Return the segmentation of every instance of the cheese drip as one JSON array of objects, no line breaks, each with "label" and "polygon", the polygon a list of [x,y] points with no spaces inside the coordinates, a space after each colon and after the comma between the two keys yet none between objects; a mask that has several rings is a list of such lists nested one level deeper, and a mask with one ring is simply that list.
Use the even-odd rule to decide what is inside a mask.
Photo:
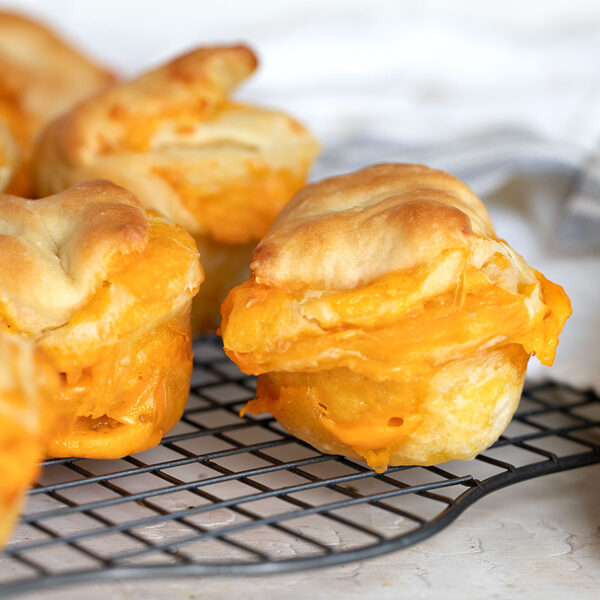
[{"label": "cheese drip", "polygon": [[[430,380],[449,365],[494,348],[505,349],[505,357],[518,369],[524,369],[530,354],[535,354],[543,365],[551,365],[554,359],[560,331],[571,312],[570,302],[562,288],[533,270],[536,283],[494,283],[479,269],[463,261],[454,285],[437,294],[426,294],[429,270],[423,267],[388,274],[357,290],[309,295],[305,293],[261,285],[252,280],[233,290],[223,308],[223,329],[226,333],[226,350],[243,371],[260,375],[256,397],[243,409],[255,413],[270,411],[277,419],[284,405],[301,396],[311,396],[312,410],[327,431],[378,470],[385,470],[390,457],[427,416],[422,409]],[[478,391],[478,397],[496,397],[502,393],[503,375],[489,378]],[[503,267],[503,256],[494,256],[492,261]]]}]

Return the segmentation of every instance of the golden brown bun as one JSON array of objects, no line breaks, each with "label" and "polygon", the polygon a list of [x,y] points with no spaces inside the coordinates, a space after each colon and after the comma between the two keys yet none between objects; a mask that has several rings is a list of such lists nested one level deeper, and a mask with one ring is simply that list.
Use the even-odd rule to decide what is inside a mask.
[{"label": "golden brown bun", "polygon": [[50,126],[43,136],[36,167],[38,191],[43,194],[55,192],[86,179],[106,177],[130,189],[145,206],[160,211],[196,235],[204,235],[225,243],[246,243],[263,235],[281,207],[303,183],[318,146],[307,130],[283,113],[230,103],[228,96],[256,67],[256,58],[250,49],[240,46],[197,49],[137,78],[119,85],[83,103]]},{"label": "golden brown bun", "polygon": [[6,258],[0,262],[0,285],[5,312],[20,331],[36,336],[67,323],[76,310],[88,303],[99,287],[110,275],[110,263],[115,255],[138,254],[148,243],[150,226],[146,213],[131,193],[106,181],[95,181],[81,184],[57,195],[39,200],[27,200],[6,194],[0,201],[0,255]]},{"label": "golden brown bun", "polygon": [[185,231],[158,214],[143,209],[131,193],[106,181],[86,182],[55,196],[35,201],[0,195],[0,325],[28,336],[43,348],[66,383],[58,404],[58,425],[48,446],[50,456],[116,457],[139,451],[157,443],[179,418],[187,397],[192,364],[189,316],[191,301],[203,278],[195,243]]},{"label": "golden brown bun", "polygon": [[251,268],[258,283],[318,289],[349,289],[366,283],[385,273],[418,265],[435,258],[448,249],[466,247],[479,242],[494,244],[494,252],[499,244],[493,240],[494,230],[482,202],[466,185],[449,174],[419,165],[380,164],[356,172],[328,179],[305,187],[285,207],[252,256]]},{"label": "golden brown bun", "polygon": [[325,451],[361,457],[379,471],[389,465],[424,464],[472,456],[493,442],[507,424],[518,401],[529,355],[534,352],[545,365],[553,361],[558,335],[571,309],[563,290],[530,268],[506,243],[496,237],[483,204],[468,187],[450,175],[418,165],[383,164],[307,186],[291,200],[252,255],[250,280],[231,291],[222,308],[222,332],[225,350],[244,372],[259,375],[257,398],[247,406],[252,412],[271,411],[288,430]]},{"label": "golden brown bun", "polygon": [[[470,459],[495,442],[507,426],[519,402],[529,356],[520,345],[511,344],[498,348],[485,349],[468,357],[448,362],[416,389],[415,382],[375,381],[346,369],[327,370],[316,373],[272,373],[259,376],[257,395],[261,402],[268,398],[274,415],[286,430],[325,453],[342,455],[367,461],[374,468],[383,472],[389,465],[431,465],[454,459]],[[349,420],[335,413],[341,406],[343,412],[353,412],[353,418]],[[258,412],[251,404],[248,410]]]},{"label": "golden brown bun", "polygon": [[4,543],[20,508],[24,492],[37,475],[49,434],[54,424],[53,397],[59,390],[59,379],[43,354],[31,341],[0,329],[0,547]]},{"label": "golden brown bun", "polygon": [[215,256],[202,256],[207,265],[222,263],[222,255],[232,255],[235,265],[207,271],[207,287],[202,289],[195,303],[196,333],[215,328],[218,308],[229,288],[243,280],[237,276],[241,263],[248,263],[250,250],[266,232],[278,212],[297,190],[303,186],[318,149],[316,141],[304,127],[283,113],[231,102],[227,96],[256,69],[257,61],[251,50],[241,45],[197,49],[137,78],[119,85],[84,102],[48,127],[38,148],[36,164],[37,189],[41,195],[57,192],[86,179],[107,178],[131,190],[145,207],[158,210],[182,226],[194,236],[203,252],[216,252]]},{"label": "golden brown bun", "polygon": [[0,67],[2,78],[3,101],[13,100],[12,109],[28,115],[38,126],[58,116],[76,102],[97,91],[114,80],[114,76],[90,61],[60,39],[46,27],[25,17],[5,12],[0,12]]},{"label": "golden brown bun", "polygon": [[25,17],[0,11],[0,116],[6,120],[19,149],[20,169],[11,185],[10,191],[14,193],[29,193],[31,184],[29,171],[32,147],[36,137],[44,126],[79,101],[105,87],[113,81],[112,75],[91,62],[61,40],[46,27]]}]

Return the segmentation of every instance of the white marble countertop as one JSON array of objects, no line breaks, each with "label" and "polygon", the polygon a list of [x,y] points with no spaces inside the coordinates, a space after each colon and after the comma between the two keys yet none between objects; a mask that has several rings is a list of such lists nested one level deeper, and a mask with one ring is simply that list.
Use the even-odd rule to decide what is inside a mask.
[{"label": "white marble countertop", "polygon": [[525,600],[535,598],[597,600],[600,590],[600,465],[595,465],[531,480],[493,493],[471,506],[453,524],[437,535],[413,547],[370,560],[322,570],[256,578],[217,578],[137,581],[79,586],[27,596],[42,600],[71,600],[82,598],[89,600],[122,600],[134,598],[173,599],[235,598],[239,600],[265,598],[326,600],[332,598],[367,598],[376,600],[477,598]]}]

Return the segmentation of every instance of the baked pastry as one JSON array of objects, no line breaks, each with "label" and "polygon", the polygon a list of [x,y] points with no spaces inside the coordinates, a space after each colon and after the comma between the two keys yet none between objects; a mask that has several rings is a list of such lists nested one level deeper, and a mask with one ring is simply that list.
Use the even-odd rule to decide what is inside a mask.
[{"label": "baked pastry", "polygon": [[0,117],[7,121],[19,151],[19,167],[15,173],[9,189],[13,193],[28,195],[31,191],[31,180],[30,165],[33,143],[43,126],[79,101],[113,82],[113,76],[84,57],[60,39],[45,26],[17,14],[0,11]]},{"label": "baked pastry", "polygon": [[36,346],[44,350],[65,383],[57,402],[57,424],[49,441],[46,455],[53,457],[115,458],[155,446],[179,419],[187,399],[192,363],[190,320],[191,300],[204,277],[192,237],[160,214],[144,210],[131,193],[104,180],[82,183],[53,197],[33,201],[5,195],[0,198],[0,325],[35,341]]},{"label": "baked pastry", "polygon": [[16,160],[16,148],[14,140],[7,125],[0,118],[0,192],[2,192],[8,185],[11,180]]},{"label": "baked pastry", "polygon": [[194,331],[199,333],[216,327],[221,302],[229,289],[247,278],[249,256],[256,243],[266,232],[280,209],[305,182],[308,170],[318,150],[317,143],[307,130],[294,120],[281,113],[231,102],[227,96],[256,69],[256,58],[250,49],[240,46],[197,49],[157,69],[111,89],[81,104],[48,127],[39,146],[36,163],[37,192],[43,195],[57,192],[81,181],[98,177],[107,178],[131,190],[145,206],[159,211],[181,225],[194,236],[201,254],[207,280],[195,302],[193,310]]},{"label": "baked pastry", "polygon": [[10,333],[0,327],[0,548],[5,541],[21,506],[24,492],[35,478],[39,470],[39,464],[43,457],[46,443],[53,424],[52,399],[59,389],[59,378],[40,350],[35,348],[34,343],[27,339]]},{"label": "baked pastry", "polygon": [[254,414],[269,410],[288,431],[326,453],[342,454],[365,461],[378,472],[391,465],[430,464],[473,457],[495,441],[507,425],[519,401],[528,360],[533,352],[544,365],[553,363],[558,335],[572,310],[564,290],[530,268],[518,254],[496,236],[483,204],[467,186],[447,173],[416,165],[383,164],[307,186],[290,201],[252,255],[250,280],[232,290],[223,305],[222,335],[226,353],[246,373],[259,375],[256,396],[245,408]]}]

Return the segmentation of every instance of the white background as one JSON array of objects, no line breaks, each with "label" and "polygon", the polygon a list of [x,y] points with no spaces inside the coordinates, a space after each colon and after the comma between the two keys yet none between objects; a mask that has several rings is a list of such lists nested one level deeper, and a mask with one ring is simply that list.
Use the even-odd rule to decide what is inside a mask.
[{"label": "white background", "polygon": [[296,115],[307,120],[320,137],[350,129],[376,128],[387,134],[412,139],[432,139],[494,126],[523,125],[551,138],[592,148],[600,133],[600,3],[588,0],[511,0],[500,2],[357,0],[223,0],[215,2],[187,0],[113,0],[93,1],[67,0],[22,0],[0,3],[41,16],[92,55],[124,74],[132,74],[200,44],[246,41],[254,46],[262,60],[261,69],[243,91],[241,96],[293,110]]}]

